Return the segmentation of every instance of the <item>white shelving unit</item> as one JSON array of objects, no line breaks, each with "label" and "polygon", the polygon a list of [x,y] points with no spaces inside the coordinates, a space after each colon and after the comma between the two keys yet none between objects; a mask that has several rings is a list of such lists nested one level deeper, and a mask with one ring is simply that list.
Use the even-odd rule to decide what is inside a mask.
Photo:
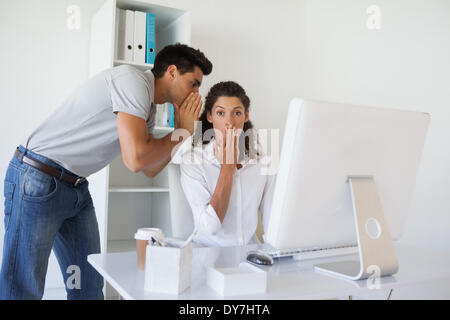
[{"label": "white shelving unit", "polygon": [[[134,234],[139,227],[157,227],[162,228],[166,236],[171,236],[171,227],[168,180],[166,168],[154,178],[150,179],[141,173],[136,174],[127,169],[123,163],[122,158],[118,157],[108,166],[99,172],[89,177],[90,189],[94,203],[100,232],[101,250],[105,253],[131,251],[136,249],[135,245]],[[144,71],[152,69],[154,65],[130,62],[116,59],[115,52],[116,12],[117,8],[154,13],[156,18],[156,54],[162,48],[169,44],[179,43],[190,44],[190,13],[184,10],[157,5],[145,0],[105,0],[91,21],[90,58],[89,75],[92,76],[105,69],[125,64],[130,65]],[[174,128],[164,127],[154,127],[154,134],[156,138],[164,136],[171,132]],[[108,284],[105,288],[105,297],[116,297],[115,291]]]},{"label": "white shelving unit", "polygon": [[[102,252],[115,252],[135,250],[134,234],[139,227],[157,227],[162,228],[166,236],[171,236],[171,229],[168,178],[166,168],[156,177],[151,179],[140,173],[134,173],[127,169],[123,163],[122,158],[118,157],[108,166],[89,178],[91,192],[96,210],[100,233]],[[142,70],[150,70],[154,65],[130,62],[116,59],[115,55],[115,48],[116,12],[117,8],[154,13],[156,18],[156,53],[167,44],[181,43],[190,44],[190,13],[182,9],[165,7],[143,0],[105,0],[91,21],[90,60],[90,76],[95,74],[105,69],[120,65],[127,64]],[[155,127],[154,133],[156,138],[164,136],[171,132],[174,128],[164,127]]]}]

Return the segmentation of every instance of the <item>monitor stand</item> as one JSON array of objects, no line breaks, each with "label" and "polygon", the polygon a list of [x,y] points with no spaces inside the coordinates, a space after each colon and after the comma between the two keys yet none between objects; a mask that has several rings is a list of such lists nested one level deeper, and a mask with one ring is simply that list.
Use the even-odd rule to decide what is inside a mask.
[{"label": "monitor stand", "polygon": [[359,252],[359,261],[342,261],[315,265],[315,270],[318,271],[352,280],[366,279],[372,276],[383,276],[395,274],[398,270],[398,262],[396,254],[380,200],[375,182],[372,176],[349,176],[348,181],[352,197],[354,216]]}]

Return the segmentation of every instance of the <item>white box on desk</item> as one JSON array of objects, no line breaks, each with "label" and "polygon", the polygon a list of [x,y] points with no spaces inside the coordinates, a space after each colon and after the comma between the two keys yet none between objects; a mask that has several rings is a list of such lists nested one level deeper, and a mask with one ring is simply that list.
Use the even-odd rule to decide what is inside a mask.
[{"label": "white box on desk", "polygon": [[155,292],[173,294],[178,294],[182,292],[190,286],[190,282],[192,267],[192,243],[191,243],[182,248],[153,246],[148,245],[146,249],[145,281],[144,288],[146,290]]},{"label": "white box on desk", "polygon": [[223,296],[239,295],[261,293],[265,293],[267,284],[267,273],[263,270],[246,262],[242,262],[238,267],[230,268],[219,268],[209,267],[207,271],[207,285]]}]

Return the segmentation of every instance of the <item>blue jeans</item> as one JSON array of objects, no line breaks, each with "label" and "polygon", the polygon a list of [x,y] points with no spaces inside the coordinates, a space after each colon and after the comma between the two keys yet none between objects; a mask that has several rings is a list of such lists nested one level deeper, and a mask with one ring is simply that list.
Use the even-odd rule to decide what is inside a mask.
[{"label": "blue jeans", "polygon": [[[9,165],[4,182],[5,208],[4,217],[5,231],[2,264],[0,274],[0,299],[42,299],[49,257],[52,248],[57,258],[64,280],[68,299],[103,299],[103,279],[93,267],[86,261],[89,254],[100,253],[100,244],[98,226],[91,196],[88,189],[88,181],[76,187],[65,181],[42,172],[13,157]],[[72,174],[50,159],[32,152],[20,145],[19,150],[29,157],[70,174]]]}]

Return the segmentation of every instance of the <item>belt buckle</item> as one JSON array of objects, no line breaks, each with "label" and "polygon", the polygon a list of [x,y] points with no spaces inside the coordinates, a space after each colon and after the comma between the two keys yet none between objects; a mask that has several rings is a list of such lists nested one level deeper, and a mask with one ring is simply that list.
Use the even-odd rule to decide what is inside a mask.
[{"label": "belt buckle", "polygon": [[74,187],[76,187],[82,183],[86,181],[86,179],[84,178],[78,178],[74,184]]}]

